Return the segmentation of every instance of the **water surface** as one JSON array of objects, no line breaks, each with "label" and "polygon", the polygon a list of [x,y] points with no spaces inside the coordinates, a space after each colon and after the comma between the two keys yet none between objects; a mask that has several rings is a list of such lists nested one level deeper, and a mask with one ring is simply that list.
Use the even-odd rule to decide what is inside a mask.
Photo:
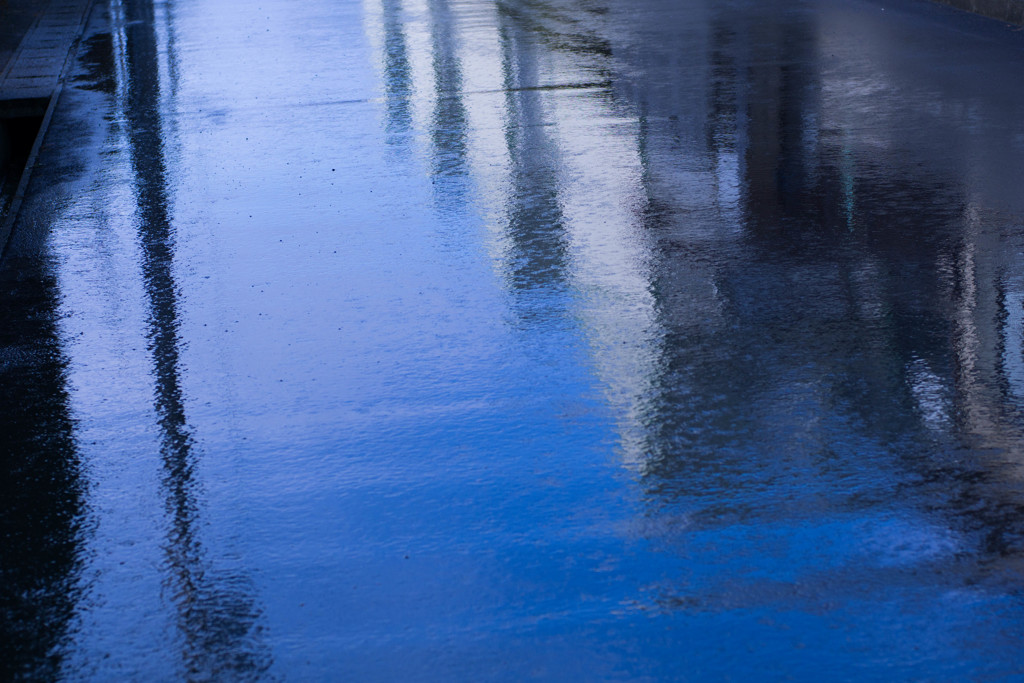
[{"label": "water surface", "polygon": [[98,3],[48,135],[2,271],[0,360],[3,461],[0,652],[5,677],[77,679],[513,680],[998,679],[1024,675],[1024,254],[1022,33],[927,3],[814,0],[382,0],[348,1],[112,0]]}]

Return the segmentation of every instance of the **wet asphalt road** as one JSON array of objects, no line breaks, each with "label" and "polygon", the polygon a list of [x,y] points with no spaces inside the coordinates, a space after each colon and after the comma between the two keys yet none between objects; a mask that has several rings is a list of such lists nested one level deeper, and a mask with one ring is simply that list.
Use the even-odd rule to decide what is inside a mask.
[{"label": "wet asphalt road", "polygon": [[98,3],[49,131],[0,275],[0,668],[0,678],[83,680],[722,680],[998,680],[1024,676],[1024,92],[1024,33],[928,3],[820,0],[387,0],[343,1],[112,0]]}]

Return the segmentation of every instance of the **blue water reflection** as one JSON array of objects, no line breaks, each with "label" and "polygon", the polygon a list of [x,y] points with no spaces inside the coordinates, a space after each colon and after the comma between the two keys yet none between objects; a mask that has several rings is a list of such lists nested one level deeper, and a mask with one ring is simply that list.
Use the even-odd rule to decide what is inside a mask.
[{"label": "blue water reflection", "polygon": [[4,541],[25,551],[2,556],[4,631],[14,675],[78,678],[508,679],[1008,678],[1024,675],[1021,590],[1024,357],[1024,210],[1016,185],[1024,155],[1024,98],[1015,84],[1023,56],[1019,34],[936,6],[819,1],[771,3],[644,0],[366,0],[362,3],[111,0],[94,13],[10,253],[3,307],[18,332],[3,336],[2,372],[13,379],[4,412],[19,424],[4,437],[9,478],[25,478],[26,453],[41,452],[32,496],[13,495],[4,510]]}]

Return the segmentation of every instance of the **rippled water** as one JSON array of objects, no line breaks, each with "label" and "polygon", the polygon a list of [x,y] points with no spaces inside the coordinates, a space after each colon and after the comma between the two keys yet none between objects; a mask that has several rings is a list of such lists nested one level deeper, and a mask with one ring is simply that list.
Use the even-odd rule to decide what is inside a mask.
[{"label": "rippled water", "polygon": [[813,0],[368,0],[362,1],[112,0],[98,3],[54,118],[0,277],[0,445],[0,668],[4,678],[442,680],[1005,678],[1024,675],[1024,344],[1024,34],[929,3]]}]

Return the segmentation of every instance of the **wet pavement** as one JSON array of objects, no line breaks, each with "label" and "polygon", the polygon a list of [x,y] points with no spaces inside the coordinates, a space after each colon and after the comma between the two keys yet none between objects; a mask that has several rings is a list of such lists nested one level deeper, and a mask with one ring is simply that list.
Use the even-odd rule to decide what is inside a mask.
[{"label": "wet pavement", "polygon": [[1024,96],[1024,33],[934,4],[848,0],[367,0],[363,2],[99,1],[56,107],[0,272],[0,464],[0,677],[74,680],[493,680],[1010,679],[1024,676]]},{"label": "wet pavement", "polygon": [[20,43],[31,28],[39,19],[46,7],[46,3],[39,0],[1,0],[0,5],[0,74],[4,73],[8,66],[10,60],[18,50]]}]

